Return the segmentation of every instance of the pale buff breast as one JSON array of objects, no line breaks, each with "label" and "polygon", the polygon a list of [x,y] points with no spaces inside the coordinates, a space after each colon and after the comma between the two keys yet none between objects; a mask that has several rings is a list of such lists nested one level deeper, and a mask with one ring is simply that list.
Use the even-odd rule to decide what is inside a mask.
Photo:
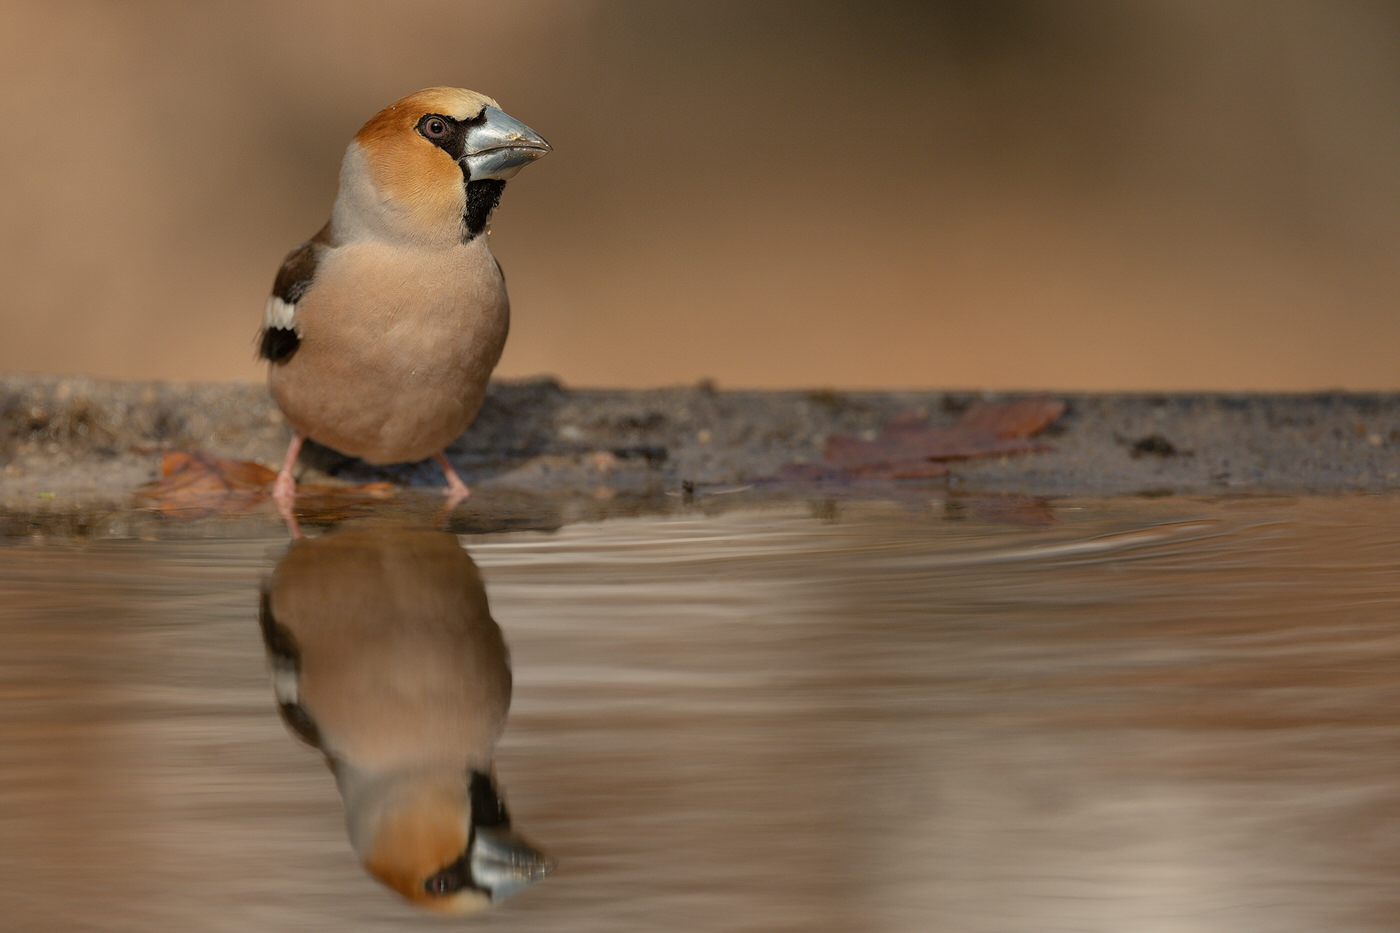
[{"label": "pale buff breast", "polygon": [[315,724],[323,749],[359,769],[378,773],[440,764],[459,774],[469,766],[487,771],[509,707],[512,684],[507,651],[500,628],[492,618],[480,572],[454,536],[439,531],[376,525],[338,528],[334,533],[295,542],[273,571],[268,598],[273,619],[288,633],[297,649],[296,700]]},{"label": "pale buff breast", "polygon": [[441,451],[468,426],[481,406],[489,377],[503,350],[509,324],[509,305],[501,275],[483,238],[447,249],[411,249],[371,242],[352,244],[330,251],[317,271],[315,284],[296,306],[299,349],[287,363],[269,368],[270,393],[296,431],[333,449],[375,463],[416,461]]}]

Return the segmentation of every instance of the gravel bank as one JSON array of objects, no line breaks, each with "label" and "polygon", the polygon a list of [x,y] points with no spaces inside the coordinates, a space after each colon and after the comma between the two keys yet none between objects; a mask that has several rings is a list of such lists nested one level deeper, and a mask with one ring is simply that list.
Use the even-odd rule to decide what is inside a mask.
[{"label": "gravel bank", "polygon": [[[639,391],[579,390],[539,380],[495,383],[477,422],[448,451],[476,492],[474,508],[524,499],[543,502],[660,503],[691,491],[700,498],[752,485],[743,495],[812,495],[813,488],[767,480],[791,462],[819,462],[826,438],[835,432],[869,437],[896,414],[912,411],[947,424],[976,399],[1014,397],[965,392],[725,391],[706,385]],[[826,484],[823,495],[917,494],[1058,497],[1141,495],[1388,492],[1400,489],[1400,394],[1060,394],[1067,412],[1039,437],[1055,447],[1047,452],[953,463],[950,475],[932,480]],[[199,448],[221,456],[279,464],[288,432],[262,385],[136,383],[62,377],[9,376],[0,381],[0,505],[12,517],[130,508],[134,489],[156,477],[162,450]],[[385,479],[427,491],[441,479],[431,463],[376,469],[321,449],[303,455],[304,479],[356,482]]]}]

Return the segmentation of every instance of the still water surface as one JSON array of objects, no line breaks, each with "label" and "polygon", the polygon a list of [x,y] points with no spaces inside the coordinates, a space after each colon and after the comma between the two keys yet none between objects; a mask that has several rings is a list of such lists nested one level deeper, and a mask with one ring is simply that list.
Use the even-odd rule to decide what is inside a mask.
[{"label": "still water surface", "polygon": [[0,548],[0,927],[6,930],[355,931],[462,928],[591,931],[1285,931],[1400,930],[1400,498],[1069,502],[1004,523],[938,505],[793,506],[576,524],[557,531],[464,536],[511,654],[515,692],[494,765],[516,827],[559,862],[554,874],[481,917],[445,921],[405,904],[362,871],[349,842],[335,779],[279,719],[258,619],[260,588],[287,552],[286,538],[7,544]]}]

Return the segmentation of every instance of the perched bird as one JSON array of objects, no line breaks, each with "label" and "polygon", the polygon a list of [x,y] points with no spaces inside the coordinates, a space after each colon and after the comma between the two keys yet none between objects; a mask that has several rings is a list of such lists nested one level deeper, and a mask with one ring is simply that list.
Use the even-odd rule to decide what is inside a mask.
[{"label": "perched bird", "polygon": [[262,591],[260,624],[272,671],[273,686],[284,722],[302,739],[321,751],[335,776],[343,801],[350,841],[368,872],[416,905],[457,914],[480,910],[547,875],[553,864],[513,831],[492,770],[493,750],[506,722],[512,680],[502,631],[492,619],[480,574],[453,534],[418,528],[349,527],[292,543]]},{"label": "perched bird", "polygon": [[475,418],[508,334],[509,306],[503,275],[488,246],[490,220],[506,182],[523,166],[551,151],[548,143],[530,128],[504,113],[493,99],[469,90],[437,86],[405,97],[376,114],[357,132],[344,157],[331,219],[315,236],[288,254],[278,273],[264,315],[258,354],[269,363],[270,392],[294,431],[272,494],[287,516],[296,497],[292,470],[305,438],[374,464],[414,461],[434,456],[445,473],[448,494],[458,500],[469,492],[442,452]]}]

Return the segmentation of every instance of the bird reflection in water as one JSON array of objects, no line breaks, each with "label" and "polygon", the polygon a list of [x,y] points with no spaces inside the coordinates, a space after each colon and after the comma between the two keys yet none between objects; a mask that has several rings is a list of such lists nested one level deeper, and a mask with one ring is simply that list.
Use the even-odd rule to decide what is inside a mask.
[{"label": "bird reflection in water", "polygon": [[491,767],[494,747],[504,727],[512,684],[508,653],[500,628],[491,617],[480,572],[452,534],[427,529],[352,525],[310,540],[295,540],[263,588],[259,618],[281,715],[294,734],[323,753],[341,792],[351,843],[368,872],[413,903],[435,911],[459,914],[481,910],[548,875],[554,864],[513,831]]}]

